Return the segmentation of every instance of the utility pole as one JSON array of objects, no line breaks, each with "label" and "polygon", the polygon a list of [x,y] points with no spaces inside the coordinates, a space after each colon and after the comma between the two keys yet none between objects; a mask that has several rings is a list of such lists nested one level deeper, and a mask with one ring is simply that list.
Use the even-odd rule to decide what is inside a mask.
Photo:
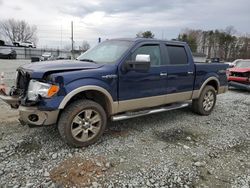
[{"label": "utility pole", "polygon": [[71,21],[71,36],[72,50],[72,56],[74,59],[74,44],[73,31],[73,21]]},{"label": "utility pole", "polygon": [[61,25],[61,35],[60,48],[62,51],[62,22]]}]

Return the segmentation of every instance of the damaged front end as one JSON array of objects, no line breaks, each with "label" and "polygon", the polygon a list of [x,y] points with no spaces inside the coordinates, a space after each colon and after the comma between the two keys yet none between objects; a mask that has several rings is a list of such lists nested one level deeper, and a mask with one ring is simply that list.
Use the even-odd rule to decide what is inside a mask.
[{"label": "damaged front end", "polygon": [[30,73],[26,71],[25,71],[20,68],[20,69],[17,70],[16,85],[12,87],[11,87],[10,91],[7,94],[5,88],[4,83],[1,83],[2,87],[0,89],[0,99],[2,100],[11,106],[11,108],[17,109],[25,97],[27,90],[30,78]]},{"label": "damaged front end", "polygon": [[243,90],[250,91],[250,72],[230,72],[230,75],[228,79],[229,86],[235,88]]},{"label": "damaged front end", "polygon": [[[32,84],[29,83],[37,82],[31,79],[31,72],[28,71],[21,68],[20,67],[17,71],[16,84],[10,90],[7,95],[6,89],[7,91],[6,87],[0,87],[0,99],[2,100],[11,106],[11,108],[18,109],[19,111],[19,120],[22,125],[28,124],[31,127],[38,126],[51,125],[56,123],[59,112],[59,110],[48,110],[50,111],[43,110],[37,109],[39,108],[35,105],[40,100],[33,100],[33,101],[28,99],[29,93],[28,89]],[[37,88],[30,88],[36,92]],[[4,84],[1,85],[4,86]]]}]

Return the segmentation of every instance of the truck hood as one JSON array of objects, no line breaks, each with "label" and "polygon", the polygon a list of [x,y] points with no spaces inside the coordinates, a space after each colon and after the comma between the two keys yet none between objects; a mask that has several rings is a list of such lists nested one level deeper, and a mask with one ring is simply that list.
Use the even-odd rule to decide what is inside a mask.
[{"label": "truck hood", "polygon": [[54,61],[47,61],[32,63],[24,65],[18,68],[17,70],[22,70],[26,71],[30,73],[31,78],[42,78],[46,72],[47,75],[48,74],[57,72],[72,71],[79,70],[94,69],[102,67],[103,65],[88,62],[73,60],[58,60]]},{"label": "truck hood", "polygon": [[238,68],[237,67],[229,69],[230,72],[237,72],[241,73],[250,72],[250,68]]}]

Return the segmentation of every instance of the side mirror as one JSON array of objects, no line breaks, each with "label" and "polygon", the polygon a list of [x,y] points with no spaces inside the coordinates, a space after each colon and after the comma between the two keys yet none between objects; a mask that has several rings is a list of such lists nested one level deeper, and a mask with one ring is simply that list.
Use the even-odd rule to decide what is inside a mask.
[{"label": "side mirror", "polygon": [[139,54],[137,55],[136,56],[135,61],[127,61],[125,64],[125,70],[128,71],[145,72],[147,72],[149,70],[150,66],[150,55],[143,54]]}]

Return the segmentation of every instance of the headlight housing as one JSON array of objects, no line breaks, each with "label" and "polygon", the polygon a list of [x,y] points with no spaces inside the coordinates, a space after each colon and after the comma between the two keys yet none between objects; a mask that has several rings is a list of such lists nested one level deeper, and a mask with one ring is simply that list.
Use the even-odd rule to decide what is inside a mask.
[{"label": "headlight housing", "polygon": [[34,80],[30,80],[27,94],[28,100],[32,101],[36,101],[38,98],[40,96],[44,98],[50,98],[54,95],[59,91],[59,86],[46,83],[41,82]]}]

